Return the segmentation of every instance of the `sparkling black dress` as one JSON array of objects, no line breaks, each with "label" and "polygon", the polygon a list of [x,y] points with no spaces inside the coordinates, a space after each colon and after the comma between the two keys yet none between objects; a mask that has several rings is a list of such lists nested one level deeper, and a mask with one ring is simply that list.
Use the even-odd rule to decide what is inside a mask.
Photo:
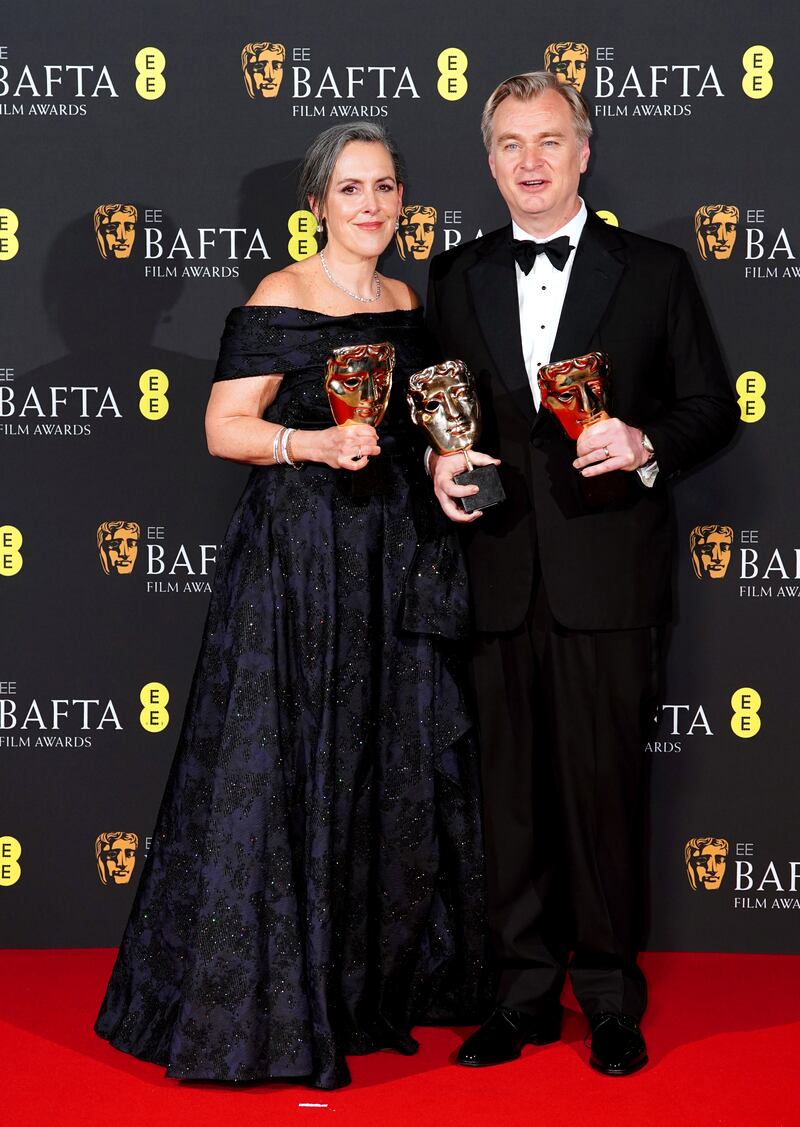
[{"label": "sparkling black dress", "polygon": [[420,310],[332,317],[296,309],[241,306],[228,316],[216,378],[285,373],[266,419],[297,427],[329,427],[333,421],[323,384],[325,358],[338,345],[390,340],[397,354],[391,402],[379,432],[383,453],[358,474],[317,465],[255,467],[233,518],[220,556],[204,638],[178,748],[141,881],[96,1029],[116,1047],[165,1066],[173,1078],[243,1081],[293,1077],[320,1088],[334,1088],[350,1079],[344,1056],[387,1048],[413,1052],[412,1024],[476,1020],[484,979],[484,910],[477,766],[458,682],[457,643],[466,633],[465,575],[451,530],[433,499],[405,402],[406,377],[431,359]]}]

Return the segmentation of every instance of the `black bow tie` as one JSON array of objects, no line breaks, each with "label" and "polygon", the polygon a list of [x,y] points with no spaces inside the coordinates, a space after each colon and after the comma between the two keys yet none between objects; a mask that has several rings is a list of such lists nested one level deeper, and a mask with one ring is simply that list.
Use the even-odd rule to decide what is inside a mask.
[{"label": "black bow tie", "polygon": [[530,272],[539,253],[544,253],[555,268],[562,271],[572,249],[568,236],[562,236],[546,242],[535,242],[531,240],[522,240],[512,239],[512,248],[515,259],[520,268],[526,276]]}]

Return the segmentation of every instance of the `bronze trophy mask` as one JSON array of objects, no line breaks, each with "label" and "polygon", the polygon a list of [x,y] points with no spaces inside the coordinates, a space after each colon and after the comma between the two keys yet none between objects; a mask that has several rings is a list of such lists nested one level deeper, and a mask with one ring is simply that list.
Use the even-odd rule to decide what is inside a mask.
[{"label": "bronze trophy mask", "polygon": [[[336,426],[348,426],[366,424],[377,428],[383,419],[389,403],[395,359],[395,349],[391,343],[383,342],[372,344],[357,344],[336,348],[328,358],[326,368],[325,387]],[[367,497],[386,492],[388,469],[383,465],[384,459],[376,458],[368,461],[357,473],[347,475],[347,482],[341,485],[354,497]]]},{"label": "bronze trophy mask", "polygon": [[[557,418],[566,434],[576,441],[586,428],[608,418],[611,395],[611,364],[608,356],[602,352],[592,352],[581,356],[545,365],[537,371],[542,405]],[[631,486],[627,475],[617,471],[597,477],[579,479],[585,501],[592,506],[600,506],[625,499]]]},{"label": "bronze trophy mask", "polygon": [[603,352],[593,352],[579,357],[545,365],[538,370],[538,378],[542,405],[556,417],[569,437],[577,441],[585,428],[609,417],[607,409],[610,399],[610,365],[608,357]]},{"label": "bronze trophy mask", "polygon": [[395,357],[394,347],[388,343],[347,345],[335,349],[327,361],[325,385],[334,420],[338,426],[354,425],[362,423],[377,427],[384,417],[389,401]]},{"label": "bronze trophy mask", "polygon": [[468,452],[479,439],[481,427],[480,405],[475,386],[468,368],[461,360],[448,360],[416,372],[409,379],[407,399],[413,422],[426,432],[430,446],[442,457],[463,452],[468,470],[454,477],[454,481],[461,486],[476,484],[480,490],[477,494],[458,499],[466,513],[488,508],[504,500],[505,496],[496,466],[473,466]]}]

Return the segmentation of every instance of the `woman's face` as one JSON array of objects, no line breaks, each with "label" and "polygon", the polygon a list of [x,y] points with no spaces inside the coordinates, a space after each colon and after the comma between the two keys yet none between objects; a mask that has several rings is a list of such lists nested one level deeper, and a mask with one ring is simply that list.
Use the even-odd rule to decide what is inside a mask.
[{"label": "woman's face", "polygon": [[382,253],[394,234],[402,203],[402,186],[397,183],[392,159],[384,145],[377,142],[350,141],[346,144],[337,160],[321,213],[325,220],[329,245],[360,256],[373,257]]}]

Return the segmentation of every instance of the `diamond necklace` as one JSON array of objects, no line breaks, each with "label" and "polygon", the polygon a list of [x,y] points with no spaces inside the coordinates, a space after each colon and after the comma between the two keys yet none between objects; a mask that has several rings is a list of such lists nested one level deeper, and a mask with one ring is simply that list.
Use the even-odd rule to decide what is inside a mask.
[{"label": "diamond necklace", "polygon": [[376,292],[374,297],[363,297],[351,291],[334,278],[329,269],[324,256],[324,250],[320,250],[319,255],[323,270],[327,278],[333,285],[353,299],[362,303],[373,303],[380,299],[381,295],[381,283],[377,271],[372,274]]}]

